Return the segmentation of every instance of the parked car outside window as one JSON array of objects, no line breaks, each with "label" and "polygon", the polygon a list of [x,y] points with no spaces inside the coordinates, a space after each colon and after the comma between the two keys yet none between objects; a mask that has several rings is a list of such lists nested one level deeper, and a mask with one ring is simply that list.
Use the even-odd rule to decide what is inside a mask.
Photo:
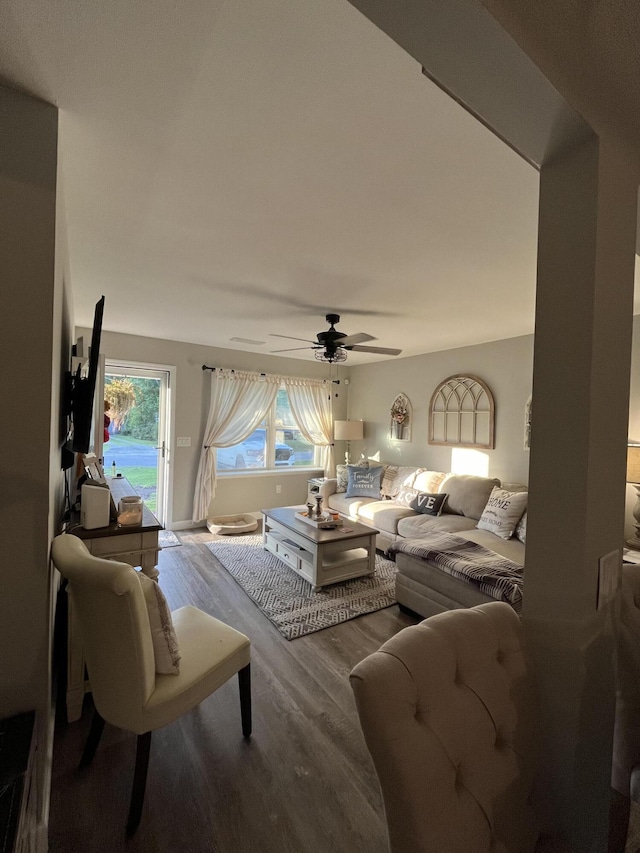
[{"label": "parked car outside window", "polygon": [[[217,449],[217,465],[219,469],[265,468],[266,455],[266,428],[258,428],[246,439],[241,443],[231,447]],[[277,442],[275,446],[275,466],[293,466],[295,462],[295,450],[287,444]]]}]

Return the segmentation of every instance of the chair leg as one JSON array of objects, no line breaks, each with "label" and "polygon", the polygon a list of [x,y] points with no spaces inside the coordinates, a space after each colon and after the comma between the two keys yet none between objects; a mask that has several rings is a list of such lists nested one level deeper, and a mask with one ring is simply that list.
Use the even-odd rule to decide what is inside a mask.
[{"label": "chair leg", "polygon": [[91,727],[80,762],[79,767],[83,768],[89,765],[92,761],[94,757],[104,728],[105,722],[96,709],[93,716]]},{"label": "chair leg", "polygon": [[238,673],[241,710],[242,730],[244,738],[249,738],[251,734],[252,728],[251,701],[251,689],[250,664],[238,671]]},{"label": "chair leg", "polygon": [[136,761],[130,806],[126,830],[127,838],[134,835],[140,822],[145,793],[152,732],[151,731],[138,735],[137,742]]}]

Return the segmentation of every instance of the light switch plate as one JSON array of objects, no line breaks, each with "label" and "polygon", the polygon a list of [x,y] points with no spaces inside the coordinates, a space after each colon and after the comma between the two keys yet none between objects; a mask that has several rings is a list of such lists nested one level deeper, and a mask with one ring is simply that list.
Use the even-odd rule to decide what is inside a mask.
[{"label": "light switch plate", "polygon": [[177,440],[177,446],[180,447],[190,447],[191,445],[191,437],[178,437]]}]

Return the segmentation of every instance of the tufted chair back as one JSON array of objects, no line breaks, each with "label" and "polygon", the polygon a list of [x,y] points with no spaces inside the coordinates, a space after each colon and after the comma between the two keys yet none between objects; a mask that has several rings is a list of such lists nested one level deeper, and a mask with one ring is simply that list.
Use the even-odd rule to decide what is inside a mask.
[{"label": "tufted chair back", "polygon": [[353,669],[350,678],[365,739],[374,762],[382,790],[392,853],[505,853],[534,851],[538,841],[538,826],[529,801],[536,763],[538,714],[531,680],[523,652],[521,627],[517,615],[506,603],[494,602],[472,608],[444,612],[400,632]]},{"label": "tufted chair back", "polygon": [[155,688],[155,662],[148,615],[143,593],[136,572],[130,565],[96,557],[90,554],[82,541],[71,534],[63,534],[53,539],[52,558],[57,568],[67,580],[82,638],[83,647],[95,702],[100,714],[112,724],[140,733],[148,730],[142,712]]}]

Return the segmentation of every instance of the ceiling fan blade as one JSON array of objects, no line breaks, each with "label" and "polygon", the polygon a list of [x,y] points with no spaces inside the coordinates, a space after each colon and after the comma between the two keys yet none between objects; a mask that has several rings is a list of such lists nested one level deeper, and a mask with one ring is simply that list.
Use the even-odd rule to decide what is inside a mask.
[{"label": "ceiling fan blade", "polygon": [[375,340],[376,338],[366,333],[357,333],[359,334],[349,335],[344,338],[340,338],[339,344],[340,346],[356,344],[363,343],[371,340]]},{"label": "ceiling fan blade", "polygon": [[316,347],[304,346],[306,347],[289,348],[281,350],[271,351],[269,352],[273,353],[277,353],[295,351],[309,349],[316,349],[321,347]]},{"label": "ceiling fan blade", "polygon": [[312,344],[317,345],[318,341],[312,341],[307,339],[303,339],[295,337],[283,335],[272,333],[271,332],[269,336],[281,337],[282,338],[306,342]]},{"label": "ceiling fan blade", "polygon": [[376,347],[354,345],[345,347],[346,349],[359,352],[365,352],[390,355],[399,355],[403,351],[400,349]]}]

